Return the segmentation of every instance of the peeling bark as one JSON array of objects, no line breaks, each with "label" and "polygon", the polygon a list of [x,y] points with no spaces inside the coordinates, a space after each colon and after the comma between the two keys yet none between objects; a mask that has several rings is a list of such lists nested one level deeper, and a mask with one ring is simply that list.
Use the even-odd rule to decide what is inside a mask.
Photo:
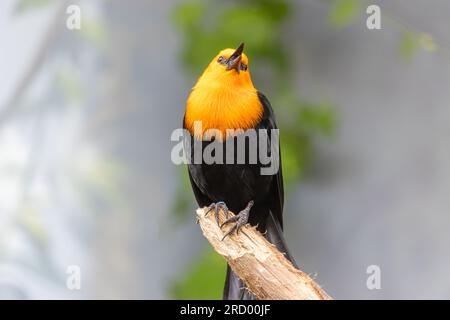
[{"label": "peeling bark", "polygon": [[[295,268],[274,245],[267,241],[261,233],[249,225],[242,227],[238,234],[234,233],[221,241],[224,235],[230,226],[225,226],[222,231],[217,224],[212,212],[205,217],[206,208],[197,210],[197,218],[203,233],[215,250],[224,257],[234,272],[243,280],[247,287],[258,299],[265,300],[328,300],[332,298],[305,273]],[[220,210],[219,215],[219,222],[225,221],[225,214]]]}]

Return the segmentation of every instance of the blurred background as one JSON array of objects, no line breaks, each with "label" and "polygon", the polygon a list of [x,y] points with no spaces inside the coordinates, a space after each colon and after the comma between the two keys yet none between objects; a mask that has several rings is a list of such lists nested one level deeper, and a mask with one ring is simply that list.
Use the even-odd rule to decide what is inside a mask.
[{"label": "blurred background", "polygon": [[[386,0],[382,1],[338,0],[236,0],[232,1],[206,0],[91,1],[7,0],[0,2],[0,298],[44,299],[119,298],[155,299],[192,298],[220,298],[226,263],[211,250],[195,222],[194,212],[196,205],[186,177],[186,167],[172,165],[170,133],[181,125],[186,100],[190,88],[214,55],[221,49],[245,42],[254,84],[272,101],[281,131],[283,168],[287,193],[285,203],[285,233],[292,252],[302,269],[311,274],[335,299],[450,298],[450,232],[450,104],[450,2],[443,0]],[[382,30],[367,30],[367,5],[380,5]],[[381,272],[381,290],[369,290],[366,285],[369,265],[379,265]],[[81,271],[81,290],[69,290],[66,285],[68,267],[76,265]],[[68,5],[77,4],[81,11],[81,29],[67,29]]]}]

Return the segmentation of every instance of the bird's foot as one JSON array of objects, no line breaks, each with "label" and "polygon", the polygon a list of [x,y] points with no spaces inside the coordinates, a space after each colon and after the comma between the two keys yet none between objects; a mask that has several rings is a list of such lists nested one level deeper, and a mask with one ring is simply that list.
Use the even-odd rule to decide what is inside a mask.
[{"label": "bird's foot", "polygon": [[214,215],[218,226],[219,225],[220,227],[219,216],[219,210],[221,209],[225,214],[225,215],[227,219],[229,215],[229,211],[228,208],[225,203],[226,202],[221,201],[219,202],[213,203],[210,205],[209,205],[205,214],[205,217],[212,211],[214,210]]},{"label": "bird's foot", "polygon": [[249,214],[250,210],[254,203],[253,201],[250,201],[246,207],[246,208],[241,211],[236,215],[231,217],[224,221],[220,227],[221,228],[225,225],[234,222],[235,224],[230,229],[224,236],[222,239],[222,241],[229,235],[235,231],[238,233],[241,227],[247,224],[249,218]]}]

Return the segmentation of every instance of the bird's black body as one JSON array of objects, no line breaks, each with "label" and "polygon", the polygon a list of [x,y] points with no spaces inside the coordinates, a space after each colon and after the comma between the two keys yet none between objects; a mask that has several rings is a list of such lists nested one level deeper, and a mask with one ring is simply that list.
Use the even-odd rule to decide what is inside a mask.
[{"label": "bird's black body", "polygon": [[[200,207],[208,206],[212,203],[223,201],[231,212],[237,213],[244,209],[250,201],[255,201],[249,215],[249,223],[255,226],[264,234],[268,240],[277,246],[280,251],[285,252],[288,258],[293,261],[287,250],[282,233],[282,215],[284,199],[283,182],[280,156],[279,171],[273,175],[261,175],[261,170],[262,165],[259,161],[255,164],[249,164],[247,157],[244,164],[219,164],[195,164],[191,162],[188,166],[189,176],[196,199]],[[245,288],[241,281],[228,266],[224,292],[224,299],[251,299],[254,297]],[[260,122],[256,125],[254,129],[269,129],[268,140],[268,150],[270,151],[271,138],[270,129],[277,129],[275,119],[272,108],[267,98],[262,93],[257,94],[263,108],[263,114]],[[201,146],[204,148],[211,142],[203,141]],[[224,160],[226,156],[226,149],[224,144]],[[248,140],[245,147],[248,151]],[[236,160],[236,149],[234,155]],[[191,135],[190,139],[195,140]]]}]

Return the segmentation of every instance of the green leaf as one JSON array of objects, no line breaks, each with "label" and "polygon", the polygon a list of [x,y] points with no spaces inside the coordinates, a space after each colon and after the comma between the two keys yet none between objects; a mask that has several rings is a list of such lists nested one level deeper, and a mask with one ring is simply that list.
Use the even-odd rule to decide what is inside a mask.
[{"label": "green leaf", "polygon": [[299,181],[303,176],[310,159],[311,147],[310,140],[297,125],[285,128],[280,130],[281,155],[282,161],[284,182],[286,186],[285,190],[289,191],[289,187],[294,183]]},{"label": "green leaf", "polygon": [[310,133],[317,133],[322,134],[327,136],[331,136],[334,131],[336,123],[336,116],[334,110],[335,109],[328,105],[320,105],[318,106],[308,106],[301,109],[298,120],[302,127],[303,127]]},{"label": "green leaf", "polygon": [[417,36],[410,32],[405,32],[402,36],[402,38],[400,42],[400,53],[403,58],[407,60],[411,60],[414,55],[419,47]]},{"label": "green leaf", "polygon": [[226,270],[226,264],[223,258],[215,252],[209,247],[207,248],[197,260],[197,262],[189,267],[186,271],[184,276],[176,281],[172,286],[170,292],[175,299],[221,299]]},{"label": "green leaf", "polygon": [[23,13],[30,10],[37,9],[44,7],[50,4],[56,2],[53,0],[19,0],[15,7],[15,13]]},{"label": "green leaf", "polygon": [[437,45],[433,36],[427,33],[421,33],[420,35],[419,33],[418,41],[422,49],[423,49],[426,51],[432,52],[436,51],[437,47]]},{"label": "green leaf", "polygon": [[107,31],[102,23],[98,22],[100,21],[84,18],[83,17],[81,32],[82,37],[89,41],[93,44],[100,46],[102,45],[104,40],[106,37]]},{"label": "green leaf", "polygon": [[206,6],[203,1],[198,1],[194,2],[189,2],[181,4],[174,9],[173,18],[176,24],[182,29],[187,28],[191,28],[195,25],[199,23],[204,15],[206,8]]},{"label": "green leaf", "polygon": [[291,144],[287,144],[281,149],[281,153],[283,176],[284,182],[286,186],[289,186],[296,181],[302,176],[304,167],[298,153],[298,150],[293,149]]},{"label": "green leaf", "polygon": [[335,0],[332,5],[331,10],[329,14],[329,22],[333,25],[340,27],[342,27],[352,23],[360,9],[361,9],[361,5],[360,1],[356,0]]},{"label": "green leaf", "polygon": [[241,42],[245,42],[247,47],[246,52],[252,56],[257,52],[260,51],[274,43],[278,33],[277,26],[267,13],[259,8],[243,7],[233,8],[225,11],[221,19],[224,23],[219,26],[218,31],[218,35],[225,35],[231,43],[230,46],[235,47]]},{"label": "green leaf", "polygon": [[185,222],[187,218],[191,216],[192,213],[189,210],[195,202],[191,188],[187,170],[186,166],[179,166],[177,171],[179,176],[178,183],[176,188],[174,200],[172,204],[171,212],[174,214],[177,220],[176,222]]}]

